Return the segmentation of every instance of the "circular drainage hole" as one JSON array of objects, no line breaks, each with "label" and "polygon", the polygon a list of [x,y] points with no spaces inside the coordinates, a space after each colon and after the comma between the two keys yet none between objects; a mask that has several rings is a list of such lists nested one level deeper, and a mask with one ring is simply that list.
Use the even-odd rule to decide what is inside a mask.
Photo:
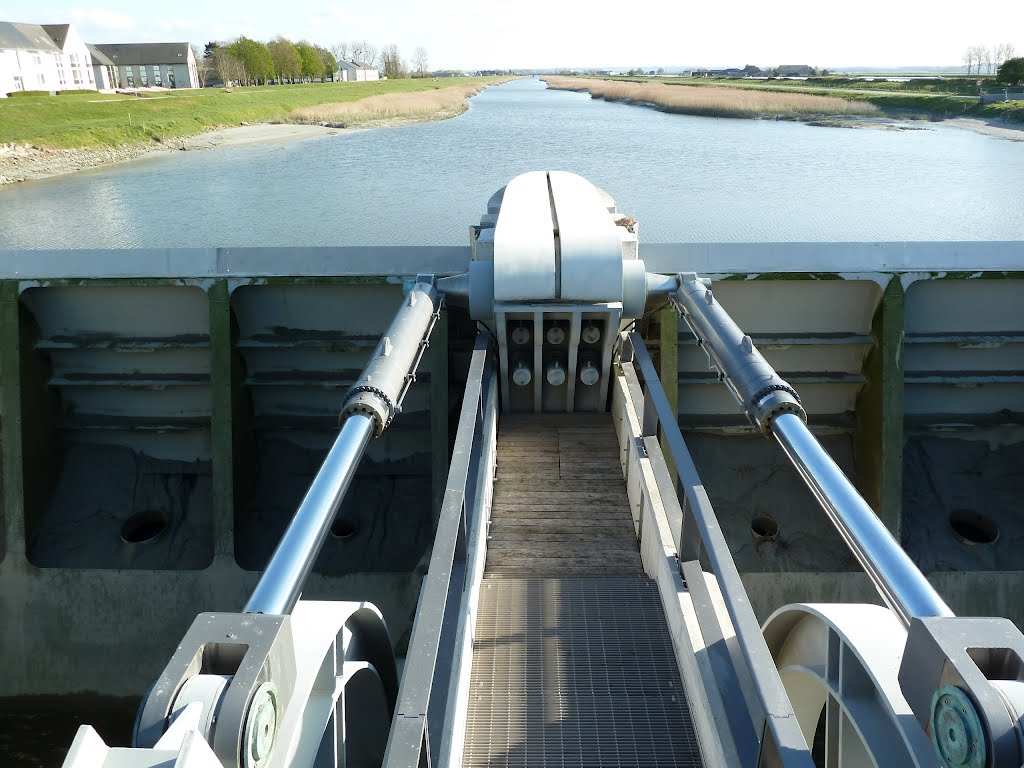
[{"label": "circular drainage hole", "polygon": [[751,531],[754,537],[758,539],[772,539],[776,537],[779,531],[778,523],[772,518],[767,516],[761,516],[753,519],[751,523]]},{"label": "circular drainage hole", "polygon": [[994,520],[974,510],[968,509],[956,509],[950,514],[949,521],[951,528],[957,537],[968,544],[987,544],[995,542],[999,536],[999,528]]},{"label": "circular drainage hole", "polygon": [[347,517],[338,517],[332,524],[330,530],[331,535],[335,538],[345,540],[353,537],[359,532],[359,524],[354,520]]},{"label": "circular drainage hole", "polygon": [[139,544],[153,542],[161,536],[167,527],[167,517],[161,510],[143,510],[133,515],[122,524],[121,531],[121,537],[126,543]]}]

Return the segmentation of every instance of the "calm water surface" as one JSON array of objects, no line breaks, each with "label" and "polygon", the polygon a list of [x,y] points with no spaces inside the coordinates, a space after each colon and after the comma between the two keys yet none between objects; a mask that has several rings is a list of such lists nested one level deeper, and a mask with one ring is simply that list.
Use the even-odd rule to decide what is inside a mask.
[{"label": "calm water surface", "polygon": [[465,244],[467,225],[478,220],[490,195],[518,173],[538,169],[563,169],[580,173],[613,194],[621,209],[640,219],[642,239],[649,242],[759,241],[992,240],[1024,239],[1024,145],[938,125],[912,131],[858,130],[814,127],[788,122],[713,119],[664,114],[654,110],[592,100],[587,95],[548,90],[538,80],[519,80],[482,92],[465,115],[449,121],[321,138],[280,146],[241,148],[167,156],[73,176],[0,189],[0,247],[62,247]]}]

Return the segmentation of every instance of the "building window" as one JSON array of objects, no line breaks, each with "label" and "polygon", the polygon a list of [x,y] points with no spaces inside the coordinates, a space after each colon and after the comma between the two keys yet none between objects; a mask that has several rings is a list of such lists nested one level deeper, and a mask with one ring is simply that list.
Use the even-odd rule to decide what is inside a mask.
[{"label": "building window", "polygon": [[21,76],[14,76],[14,81],[15,91],[19,91],[23,90],[23,85]]},{"label": "building window", "polygon": [[42,64],[41,55],[34,51],[29,52],[32,56],[32,61],[34,65],[41,66]]},{"label": "building window", "polygon": [[139,67],[140,81],[140,86],[144,87],[148,86],[148,77],[147,72],[145,67]]},{"label": "building window", "polygon": [[76,68],[72,70],[73,79],[75,84],[81,84],[82,80],[81,70]]},{"label": "building window", "polygon": [[153,76],[154,80],[154,84],[157,86],[162,86],[163,84],[161,76],[160,69],[159,65],[152,65]]},{"label": "building window", "polygon": [[133,74],[131,67],[125,67],[126,73],[126,79],[128,87],[133,88],[135,87],[134,79]]},{"label": "building window", "polygon": [[166,65],[166,77],[168,84],[171,89],[176,87],[175,77],[172,65]]},{"label": "building window", "polygon": [[39,85],[45,85],[45,75],[41,73],[37,75]]}]

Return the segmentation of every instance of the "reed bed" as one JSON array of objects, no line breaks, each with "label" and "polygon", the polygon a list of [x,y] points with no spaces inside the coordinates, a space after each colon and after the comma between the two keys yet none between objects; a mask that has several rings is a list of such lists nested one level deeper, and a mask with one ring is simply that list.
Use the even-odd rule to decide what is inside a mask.
[{"label": "reed bed", "polygon": [[289,122],[347,126],[401,120],[439,119],[459,115],[468,108],[468,98],[477,94],[487,85],[480,83],[474,83],[447,87],[429,91],[380,94],[350,102],[325,104],[293,110],[288,117]]},{"label": "reed bed", "polygon": [[723,87],[692,87],[654,82],[643,83],[599,80],[569,77],[545,77],[548,86],[554,89],[589,92],[592,98],[649,105],[667,112],[703,116],[747,118],[785,117],[792,118],[828,115],[860,115],[878,113],[878,107],[868,102],[808,94],[775,92]]}]

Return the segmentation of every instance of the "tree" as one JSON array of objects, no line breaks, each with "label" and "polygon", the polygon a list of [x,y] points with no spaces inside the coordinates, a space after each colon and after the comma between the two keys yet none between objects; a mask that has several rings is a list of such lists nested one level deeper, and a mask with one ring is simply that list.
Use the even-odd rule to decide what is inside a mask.
[{"label": "tree", "polygon": [[388,79],[401,79],[408,76],[407,68],[401,57],[397,45],[393,44],[384,48],[381,54],[381,58],[383,73]]},{"label": "tree", "polygon": [[359,63],[363,63],[373,65],[377,59],[378,53],[376,48],[365,40],[360,41],[354,41],[350,44],[351,60]]},{"label": "tree", "polygon": [[298,51],[293,43],[285,38],[278,36],[267,44],[279,82],[283,80],[293,83],[301,74],[301,64]]},{"label": "tree", "polygon": [[335,57],[336,62],[347,61],[349,58],[349,43],[339,43],[330,47],[330,50]]},{"label": "tree", "polygon": [[1024,57],[1007,58],[999,68],[996,80],[1000,85],[1011,85],[1024,84]]},{"label": "tree", "polygon": [[243,70],[243,80],[250,84],[264,84],[275,75],[274,64],[270,51],[266,45],[241,35],[228,48],[231,54],[241,63]]},{"label": "tree", "polygon": [[977,45],[973,47],[973,58],[975,66],[975,72],[977,75],[981,75],[984,62],[987,56],[987,50],[985,46]]},{"label": "tree", "polygon": [[315,49],[324,65],[324,73],[330,76],[332,82],[334,81],[338,66],[337,60],[330,50],[316,45]]},{"label": "tree", "polygon": [[418,46],[415,50],[413,56],[413,66],[416,72],[420,77],[424,76],[429,65],[428,60],[428,54],[426,48],[422,46]]},{"label": "tree", "polygon": [[241,63],[226,46],[218,46],[212,50],[211,57],[213,70],[226,87],[231,85],[240,83],[245,73]]},{"label": "tree", "polygon": [[326,68],[315,46],[307,41],[300,41],[295,44],[300,59],[301,73],[303,79],[307,79],[311,82],[318,77],[321,78],[326,74]]},{"label": "tree", "polygon": [[1013,44],[1009,43],[1001,43],[996,46],[994,50],[995,52],[995,65],[997,70],[1005,61],[1013,57],[1015,52],[1015,48]]},{"label": "tree", "polygon": [[196,72],[200,87],[205,87],[211,70],[211,61],[205,56],[204,49],[195,43],[192,47],[196,63]]}]

